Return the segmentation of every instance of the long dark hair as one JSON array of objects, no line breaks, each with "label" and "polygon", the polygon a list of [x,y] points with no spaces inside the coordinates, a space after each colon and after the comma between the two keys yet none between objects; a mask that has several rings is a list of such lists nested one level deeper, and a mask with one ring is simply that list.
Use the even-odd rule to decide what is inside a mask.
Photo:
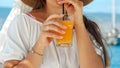
[{"label": "long dark hair", "polygon": [[34,0],[36,1],[34,7],[33,5],[33,10],[38,9],[44,9],[46,5],[46,0]]},{"label": "long dark hair", "polygon": [[109,57],[107,52],[106,49],[106,48],[103,42],[104,40],[104,39],[101,34],[101,32],[97,24],[94,22],[88,19],[84,16],[83,17],[85,26],[88,32],[94,37],[98,44],[99,43],[101,47],[102,45],[104,55],[104,59],[105,65],[106,67],[110,65],[109,61]]},{"label": "long dark hair", "polygon": [[[88,19],[84,16],[83,17],[85,26],[88,32],[94,37],[98,44],[99,42],[100,46],[102,46],[104,54],[104,60],[106,68],[108,65],[109,67],[109,59],[105,46],[103,42],[103,39],[99,28],[97,24],[94,22]],[[33,9],[44,9],[46,6],[46,0],[36,0],[35,7],[34,5]]]}]

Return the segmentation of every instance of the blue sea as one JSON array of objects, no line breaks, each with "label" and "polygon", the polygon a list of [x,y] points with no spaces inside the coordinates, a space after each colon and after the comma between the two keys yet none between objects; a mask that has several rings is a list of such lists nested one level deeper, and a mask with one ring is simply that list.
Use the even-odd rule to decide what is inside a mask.
[{"label": "blue sea", "polygon": [[[111,29],[112,25],[112,17],[111,13],[104,13],[101,12],[97,13],[84,13],[85,17],[86,16],[97,23],[99,26],[103,34],[110,31],[112,28]],[[110,56],[111,62],[111,68],[120,68],[120,58],[119,60],[120,54],[120,45],[110,45],[108,49],[108,50]],[[4,25],[4,22],[7,17],[7,16],[9,13],[11,9],[12,8],[0,8],[0,28],[1,30],[3,23]],[[120,14],[116,14],[116,29],[117,27],[120,32],[120,27],[119,29],[120,25]]]}]

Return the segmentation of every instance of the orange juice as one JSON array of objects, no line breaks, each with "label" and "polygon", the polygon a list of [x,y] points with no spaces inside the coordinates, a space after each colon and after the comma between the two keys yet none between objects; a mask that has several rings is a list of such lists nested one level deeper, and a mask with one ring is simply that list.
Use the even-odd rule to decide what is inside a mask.
[{"label": "orange juice", "polygon": [[66,27],[67,25],[67,29],[65,29],[65,34],[62,34],[60,35],[64,37],[61,39],[56,39],[57,46],[63,47],[67,47],[71,46],[72,42],[73,30],[73,23],[74,25],[73,21],[67,20],[63,20],[65,21],[61,20],[60,23],[64,24]]}]

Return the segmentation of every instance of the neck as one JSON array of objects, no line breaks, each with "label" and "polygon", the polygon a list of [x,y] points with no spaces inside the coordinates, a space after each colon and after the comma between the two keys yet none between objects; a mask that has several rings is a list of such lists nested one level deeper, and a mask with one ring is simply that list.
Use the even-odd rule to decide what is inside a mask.
[{"label": "neck", "polygon": [[46,17],[46,12],[43,8],[43,10],[32,10],[31,15],[32,13],[33,17],[36,17],[34,18],[40,21],[43,22],[46,20],[47,16]]},{"label": "neck", "polygon": [[45,9],[38,10],[34,10],[30,13],[36,18],[39,18],[36,20],[42,21],[42,22],[46,20],[50,15],[55,14],[61,14],[62,12],[62,8],[61,7],[63,6],[57,5],[55,2],[54,4],[51,2],[47,2],[46,5]]}]

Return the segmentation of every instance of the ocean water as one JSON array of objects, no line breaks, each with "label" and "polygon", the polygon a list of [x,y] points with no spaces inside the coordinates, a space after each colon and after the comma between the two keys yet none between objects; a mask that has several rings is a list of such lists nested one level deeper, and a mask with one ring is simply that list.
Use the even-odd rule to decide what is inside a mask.
[{"label": "ocean water", "polygon": [[[112,15],[109,13],[84,13],[85,16],[96,22],[99,26],[103,34],[105,34],[105,33],[110,31],[112,28]],[[120,45],[115,45],[117,46],[113,45],[110,45],[109,49],[108,50],[110,56],[111,62],[111,68],[120,68],[120,58],[119,60],[120,54]],[[7,16],[9,13],[11,9],[9,8],[0,8],[0,28],[1,30],[3,23],[4,25],[4,22],[7,17]],[[119,29],[120,25],[120,14],[116,14],[116,27],[120,32],[120,27]]]},{"label": "ocean water", "polygon": [[[113,26],[112,21],[112,14],[110,13],[86,13],[86,16],[97,23],[99,26],[101,30],[101,32],[105,33],[110,32]],[[120,27],[119,29],[120,25],[120,14],[116,14],[116,27],[120,32]]]},{"label": "ocean water", "polygon": [[108,51],[109,53],[111,63],[111,67],[109,68],[120,68],[120,58],[119,60],[120,54],[120,44],[118,45],[112,45],[110,46]]}]

